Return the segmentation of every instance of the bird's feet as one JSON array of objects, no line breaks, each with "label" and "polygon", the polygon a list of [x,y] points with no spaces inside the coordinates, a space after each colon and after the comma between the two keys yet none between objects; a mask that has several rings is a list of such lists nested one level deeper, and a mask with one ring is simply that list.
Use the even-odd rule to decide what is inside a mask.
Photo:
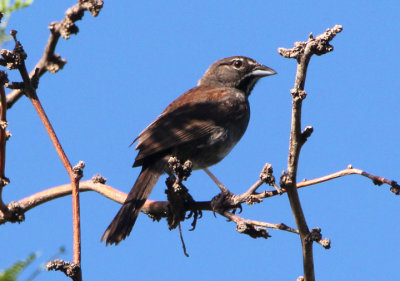
[{"label": "bird's feet", "polygon": [[215,217],[215,212],[222,213],[227,210],[231,210],[235,213],[238,208],[241,213],[242,209],[241,202],[239,196],[232,193],[228,190],[226,190],[213,197],[211,201],[211,206]]}]

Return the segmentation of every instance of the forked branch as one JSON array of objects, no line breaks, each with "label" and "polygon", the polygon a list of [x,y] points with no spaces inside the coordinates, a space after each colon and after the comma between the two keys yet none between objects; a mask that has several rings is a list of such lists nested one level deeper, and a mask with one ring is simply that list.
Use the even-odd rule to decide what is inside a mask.
[{"label": "forked branch", "polygon": [[278,53],[287,58],[295,58],[297,61],[297,68],[294,88],[290,91],[292,95],[292,112],[287,171],[281,178],[281,187],[286,189],[294,218],[300,234],[303,253],[303,261],[304,277],[306,281],[315,281],[312,243],[313,239],[309,239],[311,233],[308,227],[301,205],[296,186],[297,175],[297,171],[301,147],[312,132],[308,126],[304,132],[301,131],[301,119],[302,101],[306,98],[306,93],[304,89],[309,61],[314,54],[321,55],[334,50],[330,42],[336,35],[342,31],[342,26],[337,25],[320,35],[314,38],[311,33],[307,42],[296,42],[293,49],[278,48]]},{"label": "forked branch", "polygon": [[[69,39],[70,35],[78,33],[79,30],[75,23],[82,18],[85,11],[89,11],[95,18],[98,14],[103,6],[103,1],[93,0],[81,0],[75,5],[67,10],[65,18],[59,22],[54,22],[49,25],[50,33],[45,49],[41,58],[29,74],[29,78],[31,79],[35,76],[40,77],[47,72],[55,73],[62,69],[67,62],[67,61],[58,54],[55,53],[55,51],[59,38]],[[16,89],[7,95],[7,107],[10,108],[24,95],[23,89]]]}]

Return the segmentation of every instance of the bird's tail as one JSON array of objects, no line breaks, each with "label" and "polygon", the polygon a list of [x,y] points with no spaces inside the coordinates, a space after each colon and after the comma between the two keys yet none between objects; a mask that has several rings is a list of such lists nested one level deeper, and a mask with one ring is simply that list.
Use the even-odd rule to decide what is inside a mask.
[{"label": "bird's tail", "polygon": [[130,233],[133,227],[142,207],[153,189],[164,169],[164,164],[159,161],[150,165],[144,165],[134,185],[128,195],[123,205],[106,230],[101,238],[101,241],[106,241],[106,245],[113,244],[117,244],[126,238]]}]

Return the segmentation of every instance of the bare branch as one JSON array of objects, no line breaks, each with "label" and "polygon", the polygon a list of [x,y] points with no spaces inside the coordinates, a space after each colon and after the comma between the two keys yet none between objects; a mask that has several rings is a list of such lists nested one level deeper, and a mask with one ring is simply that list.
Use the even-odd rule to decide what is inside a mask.
[{"label": "bare branch", "polygon": [[81,276],[81,268],[79,264],[67,262],[63,260],[59,259],[57,259],[49,262],[46,264],[46,268],[48,271],[53,270],[58,271],[62,271],[65,275],[69,277],[74,281],[79,281],[82,279]]},{"label": "bare branch", "polygon": [[318,178],[311,180],[304,180],[297,184],[297,188],[301,188],[307,186],[313,185],[334,179],[336,178],[355,174],[363,176],[371,179],[374,184],[380,186],[386,184],[390,186],[390,191],[396,195],[400,195],[400,188],[399,184],[395,181],[391,180],[378,176],[373,175],[364,171],[360,169],[353,168],[351,164],[346,169]]},{"label": "bare branch", "polygon": [[286,189],[296,224],[299,230],[302,244],[303,254],[303,259],[304,277],[306,281],[314,281],[315,279],[313,256],[312,240],[308,238],[310,234],[301,205],[296,186],[297,169],[301,147],[305,142],[305,137],[311,133],[310,129],[303,134],[301,131],[301,116],[302,102],[306,96],[304,89],[306,78],[308,64],[313,54],[321,55],[333,50],[333,47],[328,43],[334,38],[336,34],[342,31],[342,26],[336,25],[335,27],[318,36],[314,39],[311,33],[307,42],[296,42],[293,49],[289,49],[279,48],[278,51],[281,55],[287,58],[295,58],[297,61],[297,68],[294,88],[290,91],[292,95],[292,117],[287,172],[281,177],[281,186]]},{"label": "bare branch", "polygon": [[6,98],[4,87],[4,84],[8,82],[7,74],[1,70],[0,75],[0,103],[1,101],[0,108],[0,210],[6,213],[7,209],[2,199],[2,191],[3,187],[9,183],[9,181],[5,176],[5,170],[6,146],[7,134],[6,130],[7,126],[6,111],[7,111]]},{"label": "bare branch", "polygon": [[[18,69],[23,81],[23,90],[32,103],[38,114],[60,158],[70,177],[72,186],[72,199],[73,221],[73,251],[74,263],[80,266],[81,264],[81,241],[79,201],[79,181],[83,174],[75,172],[77,169],[73,169],[68,158],[65,153],[49,120],[38,98],[36,91],[38,81],[37,70],[32,79],[29,76],[25,64],[26,54],[21,43],[16,38],[17,31],[11,31],[11,35],[16,43],[13,51],[2,50],[1,54],[10,69]],[[77,279],[81,281],[81,276]]]},{"label": "bare branch", "polygon": [[[35,108],[45,127],[56,150],[71,179],[72,193],[73,225],[73,261],[74,268],[80,268],[72,278],[74,280],[82,280],[81,269],[81,238],[79,202],[79,182],[83,174],[84,163],[80,162],[76,167],[72,167],[69,160],[64,152],[52,126],[40,102],[36,93],[40,77],[47,71],[54,73],[63,67],[66,61],[54,52],[60,35],[67,40],[70,35],[78,32],[78,28],[74,23],[83,17],[85,11],[89,11],[93,16],[97,16],[103,5],[103,1],[99,0],[79,0],[77,4],[70,8],[66,12],[66,17],[60,22],[54,22],[49,26],[51,33],[43,55],[33,70],[28,74],[25,64],[26,55],[21,44],[16,38],[16,31],[11,31],[11,35],[14,39],[15,43],[14,51],[2,50],[0,64],[6,66],[10,69],[18,69],[22,78],[23,82],[14,82],[6,85],[15,90],[9,94],[6,101],[4,90],[1,93],[2,113],[5,119],[5,111],[6,107],[11,107],[24,93],[28,96]],[[6,209],[1,199],[2,186],[0,189],[0,206],[4,219],[11,221],[22,221],[24,218],[24,210],[16,203],[10,203]],[[4,165],[1,165],[5,157],[5,144],[2,150],[2,139],[5,139],[5,133],[1,132],[0,137],[0,175],[3,180],[4,177]]]},{"label": "bare branch", "polygon": [[[390,191],[396,195],[400,195],[400,186],[396,181],[387,179],[383,177],[373,175],[360,169],[353,168],[350,164],[347,168],[339,171],[325,176],[314,179],[308,180],[304,179],[304,180],[296,184],[296,188],[298,189],[309,186],[314,185],[341,177],[351,175],[360,175],[371,179],[374,184],[380,186],[386,184],[390,186]],[[276,191],[265,191],[261,193],[253,193],[250,197],[249,201],[253,199],[260,200],[280,194]],[[283,193],[288,192],[283,187],[282,191]],[[259,183],[258,180],[255,185]]]},{"label": "bare branch", "polygon": [[[228,211],[223,211],[225,212],[219,213],[223,216],[236,223],[238,233],[246,234],[253,238],[267,238],[271,237],[265,228],[276,229],[281,230],[297,234],[299,234],[298,230],[290,227],[282,223],[274,224],[272,223],[262,222],[254,220],[250,220],[242,218]],[[320,233],[320,229],[315,229],[310,233],[314,233],[308,237],[322,246],[326,249],[330,249],[330,239],[326,238],[323,239]]]},{"label": "bare branch", "polygon": [[[61,21],[51,23],[49,27],[50,33],[43,55],[29,74],[30,80],[34,77],[36,69],[38,69],[37,75],[40,77],[47,72],[55,73],[64,67],[63,66],[68,62],[59,55],[55,53],[56,46],[60,37],[61,36],[66,39],[70,38],[70,34],[75,34],[78,32],[78,28],[74,23],[82,18],[84,11],[89,11],[93,16],[97,16],[103,5],[103,1],[87,0],[80,1],[75,5],[67,10],[65,18]],[[10,108],[15,104],[24,93],[22,89],[16,89],[7,95],[7,107]]]},{"label": "bare branch", "polygon": [[271,164],[267,163],[266,163],[262,170],[260,174],[260,179],[255,182],[246,192],[239,196],[239,201],[248,203],[252,202],[251,198],[250,198],[263,183],[267,183],[269,185],[274,187],[277,193],[278,194],[282,194],[282,190],[277,186],[275,182],[275,178],[273,175],[273,169]]},{"label": "bare branch", "polygon": [[[33,208],[55,199],[69,195],[72,193],[71,184],[66,184],[45,190],[22,199],[16,202],[10,202],[9,207],[13,206],[13,210],[18,210],[19,215],[23,214]],[[96,175],[90,180],[80,182],[80,192],[94,191],[122,205],[125,200],[126,200],[127,194],[112,187],[104,184],[97,181],[100,176]],[[220,213],[222,215],[238,224],[238,223],[252,225],[255,227],[260,227],[284,230],[289,232],[298,233],[297,231],[283,224],[274,224],[252,220],[247,220],[240,217],[227,211]],[[149,215],[153,218],[158,217],[156,218],[166,217],[169,210],[169,202],[165,201],[159,201],[147,200],[144,205],[141,211]],[[185,206],[187,211],[196,210],[201,210],[212,211],[210,200],[203,202],[191,202]],[[8,220],[0,210],[0,224],[3,224]]]},{"label": "bare branch", "polygon": [[[14,210],[18,209],[19,219],[10,221],[15,222],[24,220],[22,216],[26,212],[49,201],[72,194],[71,193],[71,184],[65,184],[45,190],[32,195],[15,202],[8,203],[8,209],[12,208]],[[385,178],[373,175],[359,169],[349,166],[348,168],[322,177],[310,180],[305,180],[297,183],[297,189],[332,180],[339,177],[356,174],[370,178],[374,182],[378,182],[383,184],[387,184],[391,186],[391,190],[399,187],[396,181],[392,181]],[[94,191],[112,200],[117,203],[122,204],[126,199],[127,194],[112,187],[105,184],[106,179],[100,175],[96,175],[90,180],[80,182],[79,192]],[[147,200],[142,208],[142,212],[152,216],[165,217],[168,210],[168,201],[161,201]],[[187,210],[192,209],[210,211],[212,210],[210,201],[196,201]],[[266,191],[259,193],[253,193],[250,198],[256,198],[259,200],[278,195],[276,190],[272,191]],[[4,212],[0,211],[0,224],[3,224],[9,220],[5,216]],[[259,184],[258,180],[253,186]],[[284,188],[282,192],[287,192]],[[14,217],[18,217],[16,214]]]}]

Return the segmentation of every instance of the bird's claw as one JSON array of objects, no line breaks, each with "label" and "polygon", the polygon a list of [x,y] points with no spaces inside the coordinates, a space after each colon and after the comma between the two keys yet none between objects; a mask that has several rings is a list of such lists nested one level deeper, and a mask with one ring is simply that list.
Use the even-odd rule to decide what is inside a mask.
[{"label": "bird's claw", "polygon": [[191,231],[195,230],[197,223],[197,219],[202,217],[202,211],[200,210],[191,210],[187,217],[184,219],[188,219],[192,217],[193,215],[193,220],[191,224],[192,228],[188,230]]},{"label": "bird's claw", "polygon": [[227,210],[234,210],[239,209],[241,213],[242,209],[241,205],[237,200],[238,196],[228,191],[228,192],[219,193],[219,194],[214,197],[211,201],[211,205],[214,216],[216,216],[215,213],[218,212],[223,212]]}]

